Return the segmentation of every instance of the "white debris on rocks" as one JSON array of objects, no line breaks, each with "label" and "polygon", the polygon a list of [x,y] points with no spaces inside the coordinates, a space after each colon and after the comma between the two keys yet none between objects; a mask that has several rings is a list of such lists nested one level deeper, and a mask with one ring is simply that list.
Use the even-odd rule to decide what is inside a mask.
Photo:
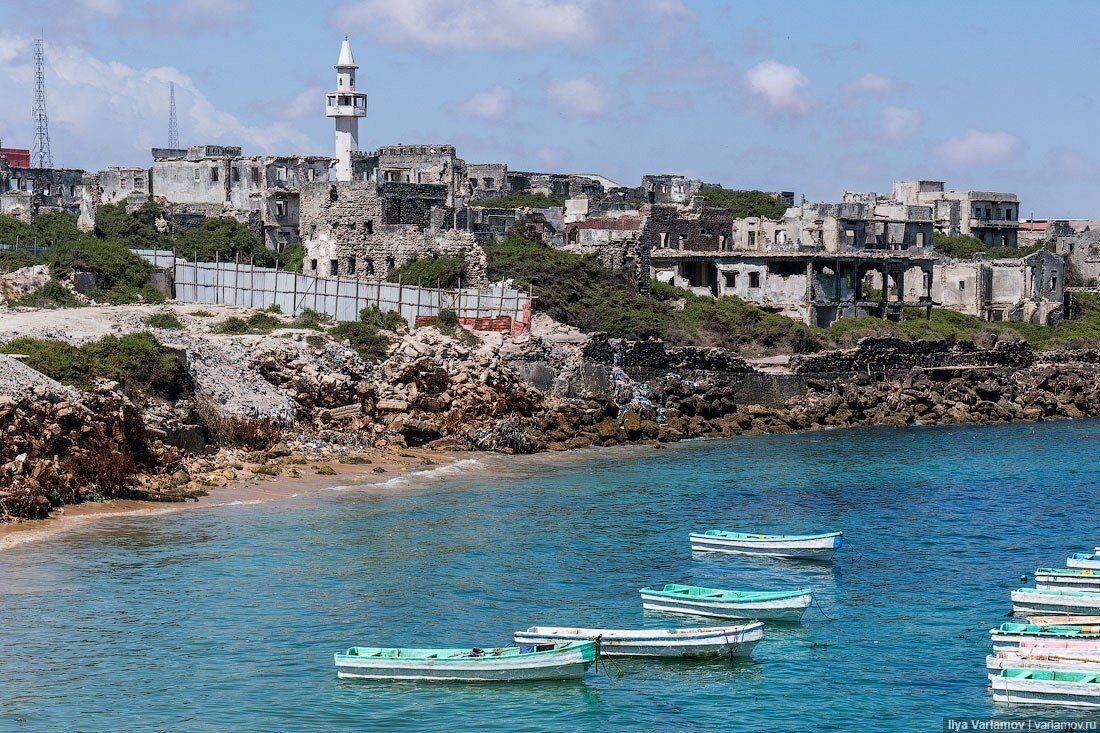
[{"label": "white debris on rocks", "polygon": [[0,301],[8,299],[15,300],[44,286],[51,278],[50,269],[45,265],[35,265],[15,270],[10,273],[0,276]]}]

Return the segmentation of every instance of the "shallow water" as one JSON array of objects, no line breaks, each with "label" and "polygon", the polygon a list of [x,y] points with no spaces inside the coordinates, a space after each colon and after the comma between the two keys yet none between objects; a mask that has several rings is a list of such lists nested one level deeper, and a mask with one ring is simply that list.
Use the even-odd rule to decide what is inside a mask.
[{"label": "shallow water", "polygon": [[[659,451],[647,447],[512,459],[485,458],[418,488],[399,480],[379,493],[352,485],[266,504],[221,506],[154,517],[108,519],[0,554],[0,730],[485,730],[848,730],[866,726],[878,731],[939,730],[942,716],[1049,714],[1085,718],[1081,713],[993,706],[985,680],[986,629],[1010,610],[1009,591],[1039,565],[1062,565],[1067,554],[1100,544],[1096,511],[1100,420],[978,428],[871,429],[684,443]],[[771,625],[751,661],[617,662],[624,676],[590,672],[583,681],[491,686],[337,681],[330,654],[352,644],[419,646],[491,646],[507,643],[513,630],[536,624],[663,627],[677,620],[641,612],[638,587],[675,581],[728,588],[813,587],[820,600],[799,625]],[[845,530],[847,542],[833,565],[691,555],[687,531],[716,527],[789,532]]]}]

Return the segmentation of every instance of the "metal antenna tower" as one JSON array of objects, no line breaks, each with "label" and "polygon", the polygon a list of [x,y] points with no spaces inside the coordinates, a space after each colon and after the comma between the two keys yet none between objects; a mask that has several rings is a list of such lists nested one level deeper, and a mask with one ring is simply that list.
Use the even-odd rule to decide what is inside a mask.
[{"label": "metal antenna tower", "polygon": [[40,38],[35,41],[35,95],[33,111],[33,116],[35,124],[35,134],[32,153],[32,167],[37,168],[41,177],[42,171],[53,168],[47,115],[44,62],[44,40]]},{"label": "metal antenna tower", "polygon": [[168,147],[172,149],[179,149],[179,137],[176,108],[174,82],[170,82],[170,89],[169,126],[169,134]]}]

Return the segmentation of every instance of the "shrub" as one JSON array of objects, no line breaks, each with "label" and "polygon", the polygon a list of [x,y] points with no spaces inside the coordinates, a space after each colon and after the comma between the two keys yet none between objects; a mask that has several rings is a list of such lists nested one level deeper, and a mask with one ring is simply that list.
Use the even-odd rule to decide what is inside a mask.
[{"label": "shrub", "polygon": [[148,332],[128,334],[120,337],[111,335],[78,347],[56,340],[21,337],[0,346],[0,353],[27,355],[25,363],[32,368],[64,384],[84,389],[89,387],[93,379],[99,378],[117,381],[124,392],[133,396],[153,396],[176,400],[190,394],[194,387],[183,359],[166,349]]},{"label": "shrub", "polygon": [[988,259],[1011,258],[1020,258],[1044,249],[1047,245],[1041,242],[1028,246],[1014,248],[987,245],[975,237],[967,235],[950,236],[937,232],[933,232],[934,250],[946,256],[958,259],[966,259],[973,258],[978,252],[983,253]]},{"label": "shrub", "polygon": [[263,312],[272,314],[281,315],[282,311],[280,304],[274,303],[268,307],[263,309]]},{"label": "shrub", "polygon": [[775,220],[782,219],[788,207],[786,203],[779,200],[769,193],[757,190],[732,190],[719,187],[717,188],[704,188],[699,192],[707,206],[728,209],[738,218],[759,217]]},{"label": "shrub", "polygon": [[234,316],[230,317],[214,328],[214,332],[227,335],[262,334],[269,333],[273,330],[283,327],[282,321],[268,313],[262,311],[253,314],[246,319]]},{"label": "shrub", "polygon": [[78,239],[69,240],[50,248],[47,259],[55,273],[64,273],[74,271],[92,271],[97,279],[96,290],[91,294],[95,300],[112,304],[128,303],[143,299],[149,302],[163,302],[163,295],[148,283],[148,273],[151,266],[120,243],[100,240],[88,236]]},{"label": "shrub", "polygon": [[395,331],[408,325],[405,319],[398,311],[382,311],[378,306],[372,305],[361,309],[359,316],[360,321],[381,330]]},{"label": "shrub", "polygon": [[304,329],[323,330],[324,326],[321,324],[332,322],[331,318],[312,309],[306,307],[291,323],[291,327],[295,328]]},{"label": "shrub", "polygon": [[0,252],[0,274],[6,274],[22,268],[41,264],[41,258],[36,257],[30,252],[19,250],[4,250]]},{"label": "shrub", "polygon": [[278,257],[281,267],[285,270],[289,272],[301,273],[303,269],[303,264],[305,256],[305,246],[299,243],[286,245]]},{"label": "shrub", "polygon": [[345,341],[365,360],[369,362],[385,359],[390,341],[388,337],[381,333],[374,326],[361,322],[343,322],[329,329],[328,334],[334,338]]},{"label": "shrub", "polygon": [[457,314],[453,309],[443,308],[438,312],[438,320],[446,327],[453,329],[459,324]]},{"label": "shrub", "polygon": [[165,248],[169,243],[166,237],[156,230],[153,224],[161,212],[161,208],[149,200],[137,212],[129,213],[125,202],[97,206],[95,233],[98,238],[118,242],[129,248],[140,248],[144,249]]},{"label": "shrub", "polygon": [[466,264],[462,258],[453,256],[440,256],[421,258],[407,263],[389,272],[386,277],[387,281],[409,285],[422,285],[426,287],[436,287],[453,288],[458,287],[467,274]]},{"label": "shrub", "polygon": [[203,309],[201,310],[197,310],[189,314],[193,317],[209,318],[215,316],[212,312]]},{"label": "shrub", "polygon": [[564,207],[564,200],[539,193],[524,193],[520,192],[494,199],[477,199],[469,202],[469,206],[492,208],[512,209],[517,208],[541,208]]},{"label": "shrub", "polygon": [[184,230],[176,236],[175,247],[180,256],[192,258],[196,261],[214,261],[216,257],[220,257],[221,261],[231,261],[238,257],[241,262],[253,262],[258,266],[273,266],[275,261],[275,254],[267,249],[248,227],[232,217],[207,218],[200,226]]},{"label": "shrub", "polygon": [[172,330],[179,330],[184,328],[183,324],[178,317],[173,311],[160,311],[146,317],[143,321],[149,327]]}]

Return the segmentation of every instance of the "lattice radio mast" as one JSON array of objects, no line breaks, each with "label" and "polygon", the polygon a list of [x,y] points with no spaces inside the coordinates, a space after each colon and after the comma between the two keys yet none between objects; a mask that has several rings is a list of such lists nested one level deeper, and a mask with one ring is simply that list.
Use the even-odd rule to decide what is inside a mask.
[{"label": "lattice radio mast", "polygon": [[174,82],[170,82],[170,89],[169,126],[169,134],[168,147],[172,149],[179,149],[179,136],[177,118]]},{"label": "lattice radio mast", "polygon": [[35,41],[35,94],[34,105],[32,114],[35,122],[35,134],[32,155],[32,167],[36,168],[41,172],[53,168],[48,122],[46,99],[44,60],[44,40],[40,38]]}]

